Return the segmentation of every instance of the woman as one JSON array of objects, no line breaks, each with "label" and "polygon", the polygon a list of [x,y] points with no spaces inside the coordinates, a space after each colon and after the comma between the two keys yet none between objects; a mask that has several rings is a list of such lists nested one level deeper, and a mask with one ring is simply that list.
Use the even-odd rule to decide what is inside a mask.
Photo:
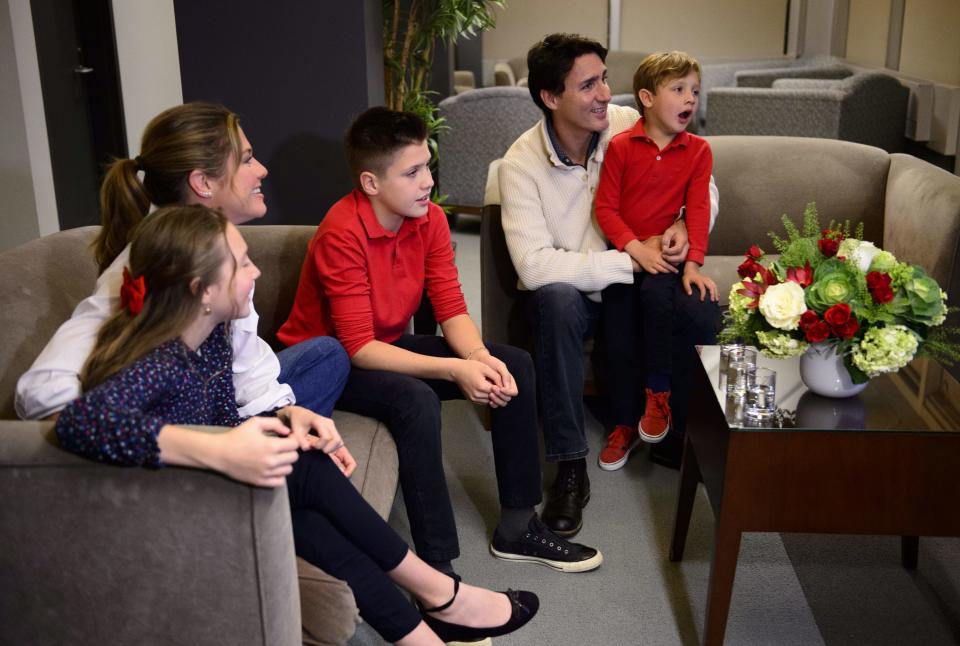
[{"label": "woman", "polygon": [[[189,103],[163,111],[149,123],[143,134],[140,156],[116,161],[110,166],[101,188],[102,229],[93,247],[100,275],[94,294],[79,304],[18,383],[15,404],[21,419],[41,419],[55,414],[80,394],[79,373],[94,344],[97,328],[116,308],[131,233],[154,205],[199,204],[220,209],[235,226],[263,216],[267,212],[261,187],[268,170],[257,161],[236,115],[222,106],[205,103]],[[233,324],[232,343],[234,353],[233,378],[240,414],[247,416],[295,403],[328,418],[349,374],[349,359],[337,341],[329,337],[315,338],[308,344],[274,355],[268,344],[257,336],[258,316],[251,304],[250,314]]]}]

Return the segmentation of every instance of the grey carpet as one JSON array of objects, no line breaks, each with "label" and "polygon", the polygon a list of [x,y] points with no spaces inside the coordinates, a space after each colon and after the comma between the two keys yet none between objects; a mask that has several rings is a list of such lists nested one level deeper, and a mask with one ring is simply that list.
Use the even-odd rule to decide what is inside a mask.
[{"label": "grey carpet", "polygon": [[[674,565],[667,558],[675,501],[678,473],[649,463],[643,448],[636,450],[624,470],[607,474],[596,467],[596,455],[606,438],[602,426],[592,414],[588,418],[592,498],[585,512],[585,527],[575,540],[600,548],[606,560],[599,570],[583,574],[561,574],[538,565],[503,562],[490,556],[486,546],[498,518],[491,445],[472,404],[448,401],[443,408],[445,467],[458,525],[462,556],[454,565],[466,581],[496,589],[521,588],[536,591],[541,600],[541,612],[526,629],[494,641],[502,646],[670,644],[694,645],[701,642],[714,522],[702,488],[694,508],[683,562]],[[960,644],[960,542],[955,539],[922,539],[919,570],[910,573],[899,566],[899,539],[885,537],[748,534],[743,537],[726,636],[728,644],[767,645],[925,644]],[[470,311],[477,320],[480,312],[478,219],[461,216],[454,237],[458,242],[457,259]],[[399,494],[390,518],[391,525],[409,541],[409,530]],[[381,644],[379,637],[366,625],[361,625],[350,646]],[[547,466],[545,484],[553,473]]]}]

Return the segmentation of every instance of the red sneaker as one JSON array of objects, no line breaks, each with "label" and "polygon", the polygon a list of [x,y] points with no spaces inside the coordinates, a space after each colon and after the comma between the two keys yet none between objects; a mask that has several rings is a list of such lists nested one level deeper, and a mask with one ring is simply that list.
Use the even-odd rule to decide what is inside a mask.
[{"label": "red sneaker", "polygon": [[624,466],[628,458],[630,450],[638,438],[638,432],[634,427],[619,425],[609,434],[606,446],[600,453],[598,462],[601,469],[609,471],[618,470]]},{"label": "red sneaker", "polygon": [[671,412],[669,406],[670,391],[654,393],[648,388],[645,389],[646,397],[645,411],[639,423],[639,435],[645,442],[652,443],[660,442],[665,437],[671,426]]}]

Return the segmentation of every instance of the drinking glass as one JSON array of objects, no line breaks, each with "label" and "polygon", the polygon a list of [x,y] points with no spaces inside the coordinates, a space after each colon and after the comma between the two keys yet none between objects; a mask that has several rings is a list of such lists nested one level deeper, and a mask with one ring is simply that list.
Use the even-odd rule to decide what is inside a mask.
[{"label": "drinking glass", "polygon": [[751,381],[747,386],[746,393],[746,401],[744,411],[745,416],[749,418],[765,418],[773,415],[776,409],[775,403],[776,393],[776,373],[768,368],[756,368]]},{"label": "drinking glass", "polygon": [[746,361],[735,361],[731,360],[726,371],[726,382],[725,387],[727,395],[734,395],[741,398],[745,396],[748,387],[753,381],[753,376],[757,369],[755,363],[749,363]]}]

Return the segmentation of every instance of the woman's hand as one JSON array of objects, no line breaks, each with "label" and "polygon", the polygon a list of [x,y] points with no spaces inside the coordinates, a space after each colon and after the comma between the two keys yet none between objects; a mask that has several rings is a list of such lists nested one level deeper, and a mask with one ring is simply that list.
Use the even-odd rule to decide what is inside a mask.
[{"label": "woman's hand", "polygon": [[506,406],[512,398],[519,393],[515,380],[504,362],[490,354],[487,349],[482,349],[475,354],[472,358],[475,360],[483,363],[495,371],[499,378],[490,393],[489,404],[492,408]]},{"label": "woman's hand", "polygon": [[[298,458],[297,449],[298,443],[295,438],[289,436],[290,430],[277,418],[253,417],[231,430],[216,437],[223,442],[214,458],[214,468],[237,480],[262,487],[277,487],[283,485],[286,477],[292,470],[292,465]],[[269,432],[274,433],[280,437],[265,435]]]},{"label": "woman's hand", "polygon": [[278,410],[278,417],[284,421],[298,442],[301,450],[317,449],[329,453],[344,445],[332,419],[320,415],[300,406],[291,405]]}]

